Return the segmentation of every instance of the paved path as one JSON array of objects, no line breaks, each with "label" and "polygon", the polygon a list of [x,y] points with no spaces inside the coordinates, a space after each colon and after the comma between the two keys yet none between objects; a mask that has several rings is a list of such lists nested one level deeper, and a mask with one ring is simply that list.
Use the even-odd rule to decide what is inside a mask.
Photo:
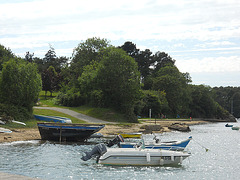
[{"label": "paved path", "polygon": [[99,119],[88,116],[74,111],[67,109],[63,108],[51,107],[40,107],[37,106],[33,108],[40,109],[48,109],[57,111],[67,114],[76,118],[80,120],[87,121],[85,122],[92,123],[103,123],[101,124],[114,123],[112,122],[104,121]]},{"label": "paved path", "polygon": [[6,173],[0,172],[0,179],[3,180],[38,180],[36,179],[41,180],[37,178],[33,178],[20,175],[15,175]]}]

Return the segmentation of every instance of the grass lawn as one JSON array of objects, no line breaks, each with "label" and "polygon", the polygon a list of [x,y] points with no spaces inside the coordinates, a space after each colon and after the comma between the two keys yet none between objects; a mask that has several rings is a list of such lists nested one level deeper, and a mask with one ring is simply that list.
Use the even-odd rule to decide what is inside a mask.
[{"label": "grass lawn", "polygon": [[[111,109],[105,108],[99,108],[91,107],[86,105],[77,107],[70,107],[62,106],[54,104],[54,99],[57,95],[57,93],[53,93],[51,98],[49,91],[46,97],[45,96],[45,92],[43,91],[42,90],[39,96],[39,106],[44,106],[55,107],[66,108],[77,112],[80,113],[96,118],[107,121],[123,123],[126,123],[127,121],[124,116],[124,115],[115,111]],[[55,115],[48,114],[48,115],[53,116],[63,116],[58,112],[57,111]],[[37,114],[35,111],[34,109],[34,114]],[[38,114],[40,115],[46,115],[44,114]],[[66,116],[64,115],[64,117],[68,117]],[[72,119],[71,117],[70,119]]]},{"label": "grass lawn", "polygon": [[33,114],[39,115],[52,116],[57,116],[64,117],[68,118],[72,120],[72,123],[87,123],[84,121],[82,121],[78,119],[67,114],[52,110],[44,109],[34,109]]}]

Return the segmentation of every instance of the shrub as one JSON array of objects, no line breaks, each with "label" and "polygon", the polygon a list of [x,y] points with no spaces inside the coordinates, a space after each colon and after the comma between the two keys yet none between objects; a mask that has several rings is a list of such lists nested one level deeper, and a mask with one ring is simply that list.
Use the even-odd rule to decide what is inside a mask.
[{"label": "shrub", "polygon": [[5,116],[9,116],[13,118],[14,120],[21,121],[25,121],[31,119],[32,119],[32,112],[29,112],[27,108],[23,107],[13,106],[15,105],[4,104],[0,103],[0,115],[1,117]]}]

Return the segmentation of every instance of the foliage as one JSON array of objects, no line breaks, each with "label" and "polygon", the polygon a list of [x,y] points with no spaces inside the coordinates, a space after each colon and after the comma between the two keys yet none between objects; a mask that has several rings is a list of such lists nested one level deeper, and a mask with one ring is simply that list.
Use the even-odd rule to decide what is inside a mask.
[{"label": "foliage", "polygon": [[0,71],[1,71],[3,67],[3,63],[8,61],[10,59],[15,57],[15,56],[10,49],[5,48],[5,47],[0,44]]},{"label": "foliage", "polygon": [[100,50],[109,46],[109,42],[105,39],[95,38],[89,38],[84,42],[80,43],[74,50],[70,68],[71,73],[73,78],[76,79],[81,75],[83,71],[85,66],[91,64],[91,63],[93,60],[97,62],[98,62],[102,59],[101,58]]},{"label": "foliage", "polygon": [[133,119],[133,111],[135,102],[139,99],[140,85],[140,75],[137,69],[137,65],[133,58],[127,55],[123,50],[115,48],[109,47],[104,52],[103,58],[100,62],[97,77],[97,84],[99,88],[102,92],[103,100],[105,107],[112,107],[121,111],[127,114],[127,118],[135,120],[136,118]]},{"label": "foliage", "polygon": [[24,62],[17,59],[12,59],[4,64],[3,67],[0,80],[0,87],[1,103],[9,104],[14,105],[20,107],[24,107],[28,109],[28,111],[31,111],[34,104],[37,100],[38,99],[38,95],[41,89],[41,79],[38,73],[37,72],[37,68],[35,64],[29,63]]},{"label": "foliage", "polygon": [[155,78],[153,80],[153,85],[152,89],[154,90],[158,90],[166,92],[166,96],[170,110],[172,115],[175,116],[178,114],[188,114],[190,110],[189,109],[189,104],[190,100],[188,94],[188,82],[181,72],[180,73],[176,66],[171,65],[167,65],[167,66],[160,68],[160,70],[155,74]]},{"label": "foliage", "polygon": [[57,99],[56,103],[62,105],[72,107],[79,106],[85,104],[85,99],[79,91],[77,91],[73,88],[69,90],[65,93],[62,92],[58,94],[59,95],[55,98]]},{"label": "foliage", "polygon": [[223,108],[227,110],[231,113],[233,113],[234,116],[238,118],[240,117],[240,87],[215,87],[213,88],[214,94],[215,92],[214,98]]},{"label": "foliage", "polygon": [[0,115],[1,117],[5,116],[9,116],[13,118],[14,120],[19,121],[26,121],[32,118],[32,113],[28,111],[28,109],[24,107],[12,105],[13,104],[6,104],[0,103]]},{"label": "foliage", "polygon": [[52,92],[59,89],[59,81],[60,77],[59,76],[55,70],[53,66],[50,66],[47,70],[43,71],[41,75],[42,81],[42,90],[46,91],[45,92],[45,94],[46,94],[48,90],[51,94],[52,96]]},{"label": "foliage", "polygon": [[214,101],[212,92],[211,88],[207,86],[201,85],[195,86],[197,85],[192,85],[191,88],[192,100],[191,104],[191,108],[192,116],[195,117],[212,118],[216,117],[216,114],[218,106],[216,102]]},{"label": "foliage", "polygon": [[[143,96],[140,101],[141,102],[138,102],[135,108],[139,108],[139,111],[135,113],[143,117],[147,117],[149,116],[149,112],[150,108],[151,110],[152,117],[159,118],[163,112],[164,113],[169,112],[167,99],[166,98],[166,93],[162,91],[153,91],[147,90],[143,91]],[[141,107],[138,106],[140,105]]]}]

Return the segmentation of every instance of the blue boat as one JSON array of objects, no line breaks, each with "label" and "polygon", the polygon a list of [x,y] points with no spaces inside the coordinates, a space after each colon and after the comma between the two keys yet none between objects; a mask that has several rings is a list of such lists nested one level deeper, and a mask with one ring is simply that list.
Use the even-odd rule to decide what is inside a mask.
[{"label": "blue boat", "polygon": [[233,127],[233,125],[229,124],[225,124],[225,127]]},{"label": "blue boat", "polygon": [[51,116],[38,115],[34,115],[34,118],[41,121],[53,122],[58,123],[72,123],[71,119],[65,117]]},{"label": "blue boat", "polygon": [[45,122],[41,123],[37,123],[37,124],[41,137],[42,140],[58,141],[62,142],[60,141],[72,142],[83,141],[87,140],[93,134],[105,127],[105,125],[93,124],[77,124],[57,123],[50,123]]},{"label": "blue boat", "polygon": [[183,151],[192,139],[192,137],[191,135],[188,139],[181,141],[175,141],[163,142],[159,142],[157,138],[154,142],[142,142],[138,143],[124,142],[120,142],[119,145],[120,148],[132,148],[140,146],[143,146],[148,149],[159,149],[172,150],[176,150]]}]

